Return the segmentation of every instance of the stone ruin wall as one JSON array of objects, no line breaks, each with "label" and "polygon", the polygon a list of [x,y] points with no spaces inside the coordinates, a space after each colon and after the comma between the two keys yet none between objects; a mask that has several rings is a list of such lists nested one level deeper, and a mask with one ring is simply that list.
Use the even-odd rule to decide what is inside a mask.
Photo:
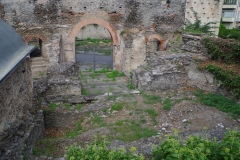
[{"label": "stone ruin wall", "polygon": [[25,39],[32,35],[39,38],[45,38],[43,41],[43,57],[52,65],[60,62],[61,61],[75,61],[75,49],[71,34],[77,24],[87,19],[93,19],[92,24],[97,23],[99,19],[110,24],[116,32],[116,41],[114,49],[114,68],[128,73],[144,62],[146,54],[146,40],[149,36],[155,34],[162,38],[162,42],[171,38],[174,33],[182,28],[184,23],[185,7],[185,0],[177,0],[173,1],[169,4],[164,0],[153,0],[149,1],[139,0],[80,0],[68,2],[69,0],[14,0],[1,0],[0,5],[0,17],[16,29],[19,34]]},{"label": "stone ruin wall", "polygon": [[40,137],[44,130],[44,124],[43,120],[42,113],[36,114],[35,109],[32,102],[33,98],[32,81],[29,59],[25,59],[20,65],[0,86],[0,108],[1,106],[0,115],[1,119],[0,120],[0,159],[14,159],[14,157],[22,155],[31,153],[35,143],[38,138]]}]

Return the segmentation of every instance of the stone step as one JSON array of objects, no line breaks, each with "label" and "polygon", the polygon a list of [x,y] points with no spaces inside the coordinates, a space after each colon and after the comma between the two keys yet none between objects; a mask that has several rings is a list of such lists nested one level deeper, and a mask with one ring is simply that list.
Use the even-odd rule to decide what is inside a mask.
[{"label": "stone step", "polygon": [[38,65],[47,64],[47,62],[45,61],[34,61],[30,63],[32,64],[30,65]]},{"label": "stone step", "polygon": [[32,61],[30,62],[40,61],[44,61],[46,60],[42,57],[34,57],[30,59]]},{"label": "stone step", "polygon": [[31,68],[35,68],[48,67],[46,66],[48,65],[44,64],[39,65],[41,64],[37,65],[32,65]]}]

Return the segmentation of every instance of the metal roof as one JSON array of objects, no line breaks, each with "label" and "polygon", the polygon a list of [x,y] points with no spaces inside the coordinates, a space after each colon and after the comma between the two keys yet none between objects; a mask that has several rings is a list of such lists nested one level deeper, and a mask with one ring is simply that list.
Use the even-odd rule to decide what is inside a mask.
[{"label": "metal roof", "polygon": [[32,52],[35,47],[33,46],[26,45],[21,37],[12,27],[2,20],[0,18],[0,84],[17,68],[26,57],[27,56]]}]

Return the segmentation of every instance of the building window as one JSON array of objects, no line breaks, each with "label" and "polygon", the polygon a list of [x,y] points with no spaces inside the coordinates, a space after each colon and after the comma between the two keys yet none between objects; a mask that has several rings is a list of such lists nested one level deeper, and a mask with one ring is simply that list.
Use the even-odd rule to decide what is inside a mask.
[{"label": "building window", "polygon": [[237,3],[236,4],[237,0],[224,0],[224,5],[236,5]]},{"label": "building window", "polygon": [[234,15],[235,11],[233,10],[222,10],[222,17],[225,18],[234,18]]}]

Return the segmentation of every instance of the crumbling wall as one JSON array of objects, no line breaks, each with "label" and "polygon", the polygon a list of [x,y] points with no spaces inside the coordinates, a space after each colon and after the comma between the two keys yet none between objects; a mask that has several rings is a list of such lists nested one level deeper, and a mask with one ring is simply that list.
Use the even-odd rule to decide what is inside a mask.
[{"label": "crumbling wall", "polygon": [[201,41],[202,41],[203,37],[204,38],[206,37],[203,35],[195,35],[187,34],[183,34],[182,37],[182,41],[183,43],[181,49],[192,53],[203,54],[207,54],[207,50],[204,46]]},{"label": "crumbling wall", "polygon": [[[134,61],[125,58],[135,58],[137,49],[134,43],[140,34],[146,38],[150,35],[155,34],[161,37],[165,41],[172,37],[172,34],[181,29],[184,23],[185,4],[185,0],[176,0],[169,3],[165,0],[153,0],[149,1],[135,0],[94,0],[90,1],[86,0],[76,1],[62,0],[23,0],[19,1],[9,0],[5,0],[1,2],[0,8],[1,18],[5,19],[8,23],[16,29],[24,39],[34,34],[40,35],[46,38],[46,40],[43,45],[44,58],[49,61],[51,65],[59,63],[59,56],[63,55],[65,61],[75,61],[75,49],[74,40],[71,40],[71,34],[75,26],[81,21],[89,19],[98,19],[103,20],[109,23],[117,34],[117,39],[119,43],[113,44],[117,47],[114,51],[115,53],[114,60],[115,68],[121,70],[128,72],[140,65],[143,60],[139,61]],[[144,59],[146,52],[143,47],[138,54],[138,55]],[[57,43],[61,42],[62,44],[58,45],[63,47],[57,50]],[[126,39],[121,36],[122,32],[126,34]],[[121,48],[126,48],[127,52],[123,52]],[[95,21],[92,21],[92,24],[99,24]],[[61,36],[62,40],[60,41],[57,35]],[[133,32],[129,32],[126,30],[136,30]],[[119,65],[124,63],[124,67]]]},{"label": "crumbling wall", "polygon": [[136,87],[141,90],[155,91],[162,92],[160,91],[180,89],[187,86],[200,88],[201,89],[211,91],[216,91],[218,88],[217,82],[216,82],[211,74],[207,72],[197,70],[197,63],[194,61],[201,61],[207,59],[204,57],[194,57],[194,55],[182,54],[165,54],[160,52],[151,55],[151,57],[146,64],[133,71],[132,80],[132,84]]},{"label": "crumbling wall", "polygon": [[29,60],[25,60],[0,86],[0,159],[13,159],[18,156],[22,155],[26,153],[31,154],[32,150],[37,139],[42,135],[44,130],[43,115],[42,113],[37,114],[33,105],[32,100],[33,96],[32,85],[32,80]]}]

